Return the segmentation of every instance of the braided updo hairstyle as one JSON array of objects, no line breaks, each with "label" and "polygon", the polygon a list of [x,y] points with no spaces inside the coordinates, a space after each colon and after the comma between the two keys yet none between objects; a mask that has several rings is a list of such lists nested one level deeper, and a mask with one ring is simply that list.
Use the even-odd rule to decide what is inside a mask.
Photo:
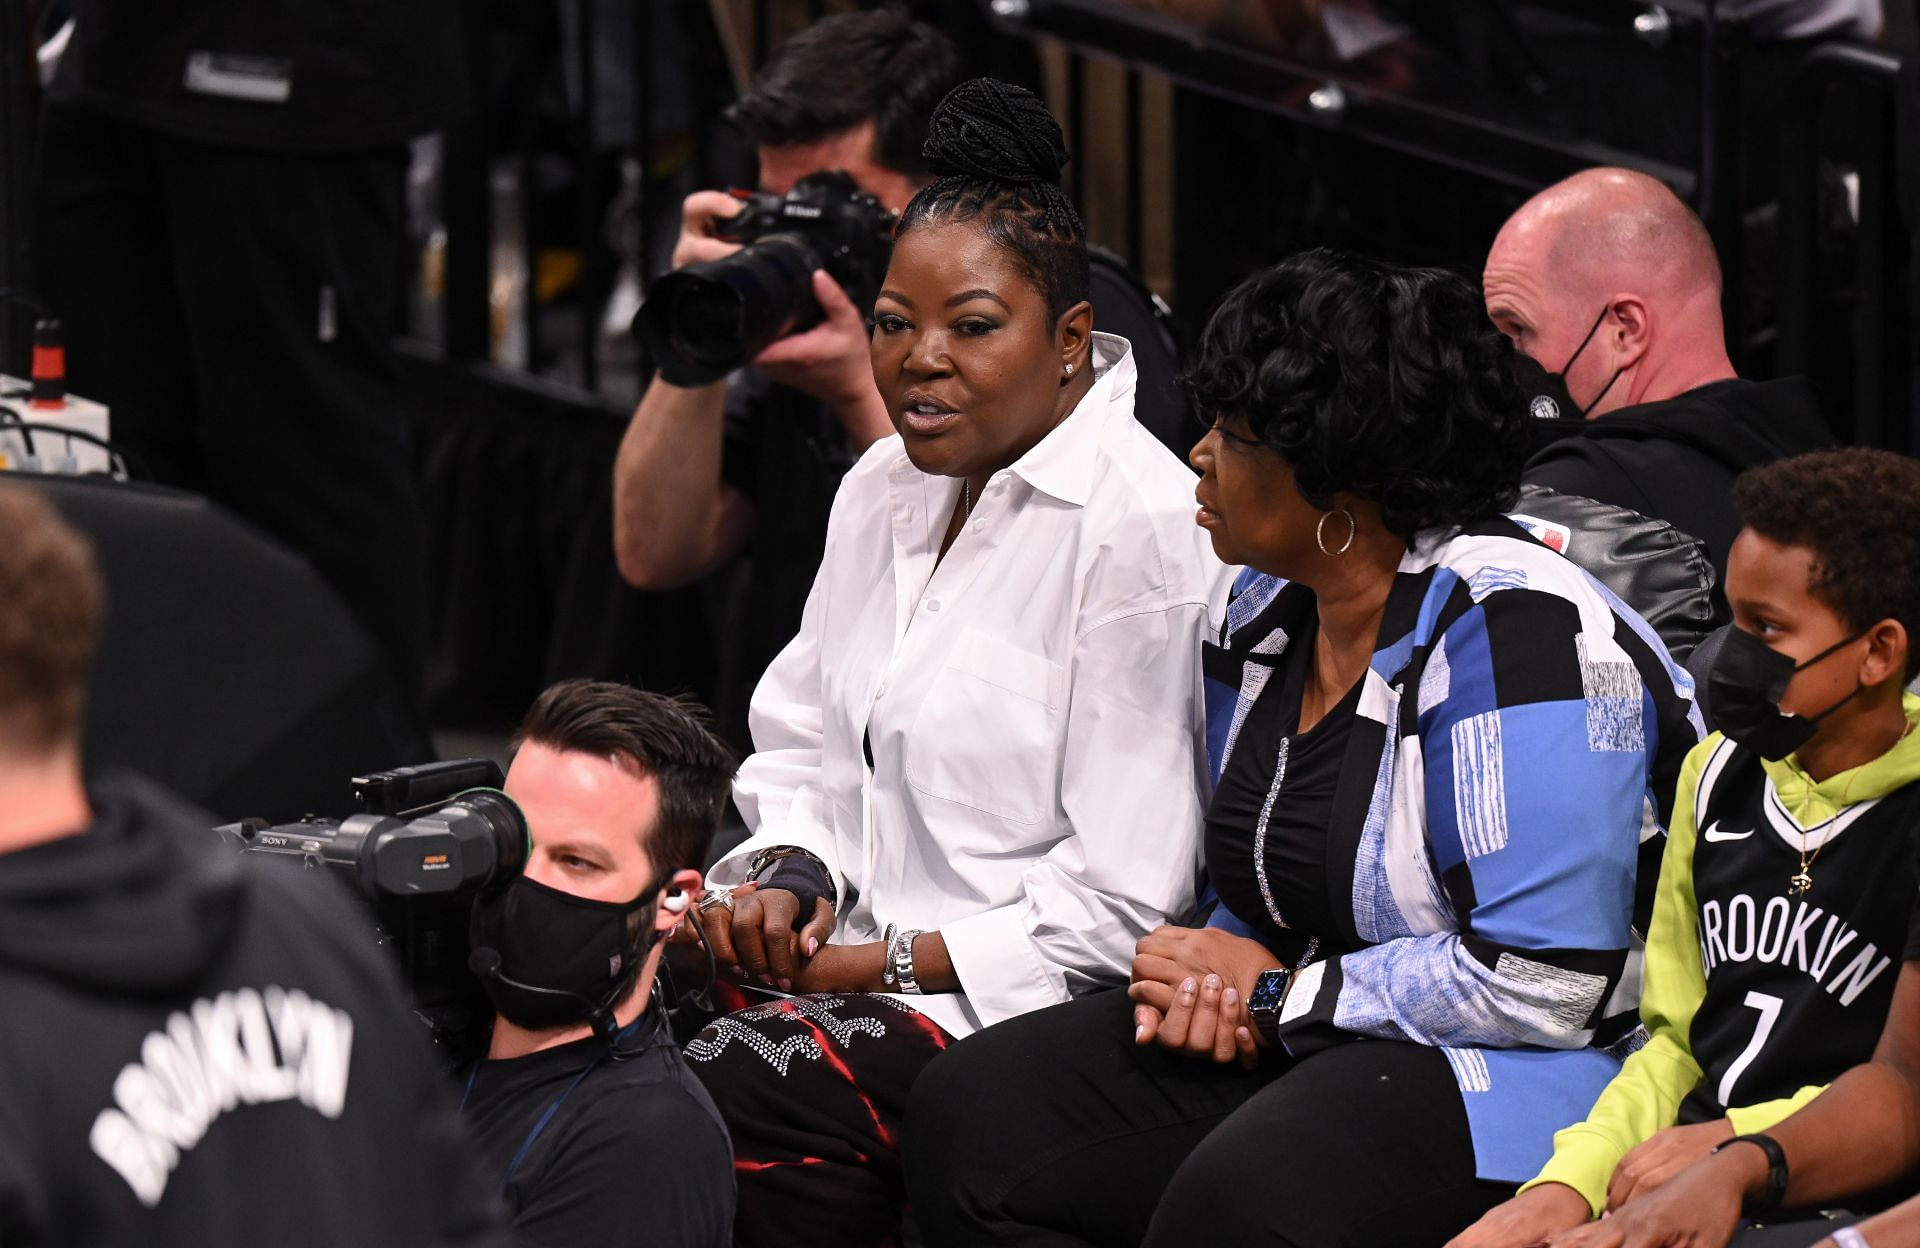
[{"label": "braided updo hairstyle", "polygon": [[1050,319],[1088,298],[1089,276],[1085,226],[1057,180],[1069,159],[1060,125],[1032,92],[988,77],[963,82],[944,98],[933,113],[923,155],[938,177],[910,200],[896,229],[897,238],[926,223],[977,222],[990,240],[1005,249],[1044,296]]}]

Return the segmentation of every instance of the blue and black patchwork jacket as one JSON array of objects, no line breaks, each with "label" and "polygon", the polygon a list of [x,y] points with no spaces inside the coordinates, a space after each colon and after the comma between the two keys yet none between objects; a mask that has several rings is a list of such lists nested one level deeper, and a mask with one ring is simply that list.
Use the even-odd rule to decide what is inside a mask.
[{"label": "blue and black patchwork jacket", "polygon": [[[1551,1156],[1553,1131],[1583,1117],[1631,1044],[1640,981],[1635,892],[1650,900],[1666,818],[1683,758],[1702,733],[1690,680],[1639,616],[1583,571],[1503,518],[1419,542],[1398,567],[1339,776],[1325,861],[1346,955],[1310,964],[1297,975],[1285,1006],[1280,1038],[1296,1057],[1360,1036],[1410,1040],[1442,1048],[1454,1069],[1472,1127],[1478,1173],[1487,1180],[1524,1182]],[[1209,748],[1218,777],[1247,714],[1293,637],[1309,630],[1315,603],[1307,588],[1249,571],[1240,576],[1219,639],[1206,648]],[[1248,923],[1221,908],[1212,924],[1252,935]]]}]

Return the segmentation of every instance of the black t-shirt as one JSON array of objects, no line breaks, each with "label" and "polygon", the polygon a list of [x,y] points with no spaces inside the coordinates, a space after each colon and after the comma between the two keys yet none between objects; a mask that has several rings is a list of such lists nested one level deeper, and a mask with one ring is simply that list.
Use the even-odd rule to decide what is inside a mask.
[{"label": "black t-shirt", "polygon": [[715,712],[721,732],[742,749],[752,748],[746,732],[747,708],[754,688],[770,662],[798,632],[805,603],[822,560],[832,504],[842,479],[856,460],[839,419],[830,409],[805,394],[771,383],[755,369],[746,369],[730,379],[721,479],[755,503],[756,516],[745,581],[726,615],[729,633],[723,637]]},{"label": "black t-shirt", "polygon": [[[1316,959],[1347,951],[1329,944],[1341,929],[1330,907],[1325,855],[1339,770],[1357,711],[1360,683],[1306,733],[1297,733],[1304,683],[1312,663],[1313,633],[1293,639],[1272,678],[1250,708],[1222,773],[1205,820],[1205,853],[1208,875],[1228,910],[1249,924],[1278,955],[1293,963],[1304,957],[1310,937],[1320,936]],[[1276,924],[1267,903],[1268,894],[1287,926]]]},{"label": "black t-shirt", "polygon": [[616,1063],[597,1036],[514,1059],[484,1061],[466,1077],[461,1110],[480,1154],[483,1179],[504,1200],[516,1242],[524,1246],[720,1248],[731,1243],[734,1194],[730,1142],[717,1110],[674,1046],[670,1032],[651,1011],[630,1028],[622,1042],[639,1046],[637,1055]]},{"label": "black t-shirt", "polygon": [[[1751,751],[1726,743],[1707,765],[1707,797],[1699,813],[1692,871],[1707,989],[1692,1024],[1688,1042],[1705,1076],[1682,1107],[1683,1122],[1723,1117],[1728,1104],[1743,1106],[1791,1096],[1804,1086],[1824,1084],[1870,1057],[1881,1034],[1903,959],[1920,953],[1920,907],[1916,907],[1915,830],[1920,817],[1920,786],[1909,786],[1878,800],[1853,804],[1825,823],[1801,830]],[[1811,885],[1803,894],[1790,891],[1805,857]]]}]

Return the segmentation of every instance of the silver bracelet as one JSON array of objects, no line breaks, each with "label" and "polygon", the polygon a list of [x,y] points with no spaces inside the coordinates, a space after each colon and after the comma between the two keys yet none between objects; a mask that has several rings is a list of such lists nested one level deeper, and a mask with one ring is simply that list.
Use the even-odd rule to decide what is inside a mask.
[{"label": "silver bracelet", "polygon": [[1859,1230],[1851,1226],[1836,1228],[1830,1236],[1838,1248],[1870,1248],[1867,1239]]},{"label": "silver bracelet", "polygon": [[890,938],[888,948],[888,962],[892,978],[888,981],[904,994],[923,995],[915,974],[912,946],[915,939],[923,933],[917,929],[905,929],[893,934]]},{"label": "silver bracelet", "polygon": [[886,987],[893,988],[896,983],[896,968],[894,951],[897,928],[895,924],[888,923],[881,934],[885,950],[883,961],[882,982]]}]

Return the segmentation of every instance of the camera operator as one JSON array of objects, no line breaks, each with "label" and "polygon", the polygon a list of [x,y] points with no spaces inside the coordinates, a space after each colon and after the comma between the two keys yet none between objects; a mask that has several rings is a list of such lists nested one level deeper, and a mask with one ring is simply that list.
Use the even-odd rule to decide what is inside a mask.
[{"label": "camera operator", "polygon": [[500,1242],[452,1106],[388,962],[345,901],[313,880],[220,847],[205,816],[134,776],[82,781],[80,721],[104,593],[89,545],[27,486],[1,485],[0,493],[0,777],[0,1143],[0,1243],[41,1247],[193,1244],[197,1248],[262,1244],[457,1245]]},{"label": "camera operator", "polygon": [[525,814],[532,844],[524,872],[504,889],[481,895],[472,917],[473,965],[497,1011],[486,1057],[464,1076],[463,1113],[483,1155],[485,1176],[506,1198],[516,1239],[523,1245],[729,1245],[734,1202],[730,1143],[717,1111],[682,1059],[653,990],[663,943],[702,888],[698,862],[725,808],[733,766],[724,745],[679,701],[611,683],[568,680],[545,691],[528,713],[504,788]]},{"label": "camera operator", "polygon": [[[777,341],[729,380],[689,389],[654,378],[632,419],[615,467],[615,549],[623,577],[638,588],[659,589],[688,584],[750,550],[751,574],[738,635],[725,641],[717,719],[723,732],[744,745],[746,699],[771,658],[798,630],[801,611],[824,547],[827,517],[841,477],[861,452],[893,430],[872,378],[867,317],[825,272],[814,273],[814,294],[826,316],[820,325]],[[782,195],[813,173],[840,169],[895,213],[927,179],[920,153],[932,109],[959,78],[958,54],[941,32],[892,11],[832,14],[798,33],[779,49],[729,115],[758,148],[760,189]],[[710,236],[715,223],[739,212],[738,199],[710,190],[687,198],[674,268],[733,254],[737,246]]]}]

